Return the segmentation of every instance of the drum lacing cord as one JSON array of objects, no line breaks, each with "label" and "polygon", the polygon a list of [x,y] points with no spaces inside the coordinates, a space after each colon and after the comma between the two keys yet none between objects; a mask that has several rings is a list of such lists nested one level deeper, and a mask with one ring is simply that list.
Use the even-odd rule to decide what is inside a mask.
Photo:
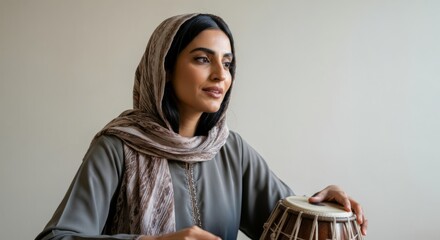
[{"label": "drum lacing cord", "polygon": [[[278,225],[275,223],[274,222],[276,217],[280,210],[279,211],[278,205],[280,204],[278,204],[276,209],[272,212],[268,220],[264,225],[264,231],[262,235],[261,236],[260,240],[262,240],[264,235],[265,237],[269,231],[269,230],[276,231],[277,228],[278,230]],[[274,233],[272,232],[270,235],[271,239],[274,239],[275,237]],[[275,230],[271,228],[272,224],[276,225],[275,226]]]},{"label": "drum lacing cord", "polygon": [[313,238],[313,236],[315,236],[315,240],[318,240],[318,215],[315,215],[312,227],[312,234],[311,234],[309,239],[312,240]]},{"label": "drum lacing cord", "polygon": [[[361,240],[363,239],[363,235],[361,233],[360,225],[355,222],[354,225],[355,223],[356,234],[355,238],[357,238],[357,239]],[[357,219],[353,220],[356,221],[356,220]]]},{"label": "drum lacing cord", "polygon": [[346,226],[347,225],[348,225],[347,227],[348,231],[349,239],[355,239],[355,236],[352,228],[352,224],[347,216]]},{"label": "drum lacing cord", "polygon": [[282,230],[282,226],[284,226],[284,222],[286,221],[288,214],[288,213],[287,209],[286,209],[283,214],[280,220],[281,220],[279,224],[276,229],[276,236],[272,239],[278,239],[279,236]]},{"label": "drum lacing cord", "polygon": [[[356,222],[356,218],[351,222],[347,221],[347,224],[349,224],[349,226],[348,228],[350,232],[350,239],[356,240],[362,240],[364,239],[362,234],[361,233],[360,225]],[[353,224],[354,226],[354,232],[353,229]]]},{"label": "drum lacing cord", "polygon": [[[293,228],[292,233],[290,236],[290,240],[295,239],[299,239],[297,238],[299,231],[301,225],[302,217],[303,212],[299,212],[298,217],[297,215],[297,219]],[[294,238],[291,237],[295,236],[294,237]]]},{"label": "drum lacing cord", "polygon": [[[344,223],[345,227],[344,232],[348,235],[348,239],[351,240],[359,239],[362,239],[362,236],[359,234],[355,234],[352,227],[352,223],[349,218],[350,217],[347,217],[347,221]],[[336,218],[333,218],[333,221],[331,225],[332,231],[332,240],[339,240],[340,238],[341,237],[337,235],[337,230],[336,226],[337,226]],[[355,227],[358,233],[360,232],[360,230],[359,226],[355,225]]]},{"label": "drum lacing cord", "polygon": [[336,219],[334,216],[333,219],[332,226],[331,224],[333,234],[332,235],[332,240],[337,240],[337,238],[339,238],[336,233],[337,228],[335,227],[337,226]]}]

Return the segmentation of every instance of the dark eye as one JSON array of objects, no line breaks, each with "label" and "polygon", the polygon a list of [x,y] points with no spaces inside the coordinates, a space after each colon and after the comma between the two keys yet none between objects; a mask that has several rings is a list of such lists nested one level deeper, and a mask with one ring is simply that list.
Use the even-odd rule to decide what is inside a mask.
[{"label": "dark eye", "polygon": [[223,64],[225,68],[229,69],[230,67],[231,69],[232,63],[233,62],[224,62]]},{"label": "dark eye", "polygon": [[209,59],[208,58],[203,56],[204,57],[195,57],[195,60],[200,63],[209,63]]}]

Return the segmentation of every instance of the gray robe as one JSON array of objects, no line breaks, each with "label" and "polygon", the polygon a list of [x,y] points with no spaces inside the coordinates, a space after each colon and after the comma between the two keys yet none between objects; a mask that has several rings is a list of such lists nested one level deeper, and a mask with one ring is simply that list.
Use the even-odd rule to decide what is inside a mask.
[{"label": "gray robe", "polygon": [[[231,131],[226,143],[214,159],[205,162],[189,164],[174,160],[169,160],[169,166],[172,178],[175,202],[176,230],[196,225],[200,225],[206,230],[224,239],[236,239],[239,229],[252,239],[258,239],[262,232],[264,223],[279,200],[293,194],[292,190],[279,179],[270,170],[262,157],[236,133]],[[45,239],[136,239],[138,235],[119,234],[115,235],[106,235],[108,223],[113,219],[116,200],[124,171],[123,144],[117,137],[109,136],[101,136],[89,149],[82,164],[64,198],[51,219],[44,229],[35,239]]]}]

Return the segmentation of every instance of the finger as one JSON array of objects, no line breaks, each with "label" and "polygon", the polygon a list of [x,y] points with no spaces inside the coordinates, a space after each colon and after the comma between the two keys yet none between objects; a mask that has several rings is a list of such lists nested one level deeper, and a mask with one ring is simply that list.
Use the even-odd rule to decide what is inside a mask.
[{"label": "finger", "polygon": [[[220,240],[222,239],[215,235],[196,226],[193,226],[188,228],[181,230],[177,232],[167,234],[156,237],[155,239],[162,240],[183,239],[194,240],[201,239],[206,240],[204,239],[213,240]],[[148,239],[150,238],[145,238]]]},{"label": "finger", "polygon": [[326,197],[327,193],[326,189],[323,190],[319,192],[317,192],[311,196],[308,200],[311,203],[318,203],[324,201]]},{"label": "finger", "polygon": [[309,202],[314,203],[316,203],[324,201],[335,201],[343,206],[346,211],[350,212],[351,210],[351,205],[350,200],[348,196],[342,189],[335,185],[330,185],[321,191],[317,193],[315,193],[310,199],[309,197]]},{"label": "finger", "polygon": [[352,209],[350,200],[347,194],[343,191],[336,191],[331,194],[333,194],[332,199],[333,197],[335,201],[336,199],[336,202],[342,205],[346,211],[350,212]]},{"label": "finger", "polygon": [[357,221],[358,223],[361,227],[361,232],[364,237],[367,233],[368,223],[367,217],[366,219],[363,209],[359,203],[352,199],[349,200],[351,201],[353,208],[353,210],[356,215]]},{"label": "finger", "polygon": [[367,220],[364,216],[363,223],[361,226],[361,229],[362,235],[366,236],[367,234],[368,222],[368,218]]},{"label": "finger", "polygon": [[192,226],[194,227],[189,228],[190,233],[189,234],[192,238],[193,239],[199,239],[216,240],[222,240],[219,237],[207,231],[202,229],[202,228],[196,226]]},{"label": "finger", "polygon": [[353,211],[356,215],[357,217],[357,221],[360,225],[363,224],[364,219],[365,217],[361,205],[354,200],[350,198],[350,200],[352,207]]}]

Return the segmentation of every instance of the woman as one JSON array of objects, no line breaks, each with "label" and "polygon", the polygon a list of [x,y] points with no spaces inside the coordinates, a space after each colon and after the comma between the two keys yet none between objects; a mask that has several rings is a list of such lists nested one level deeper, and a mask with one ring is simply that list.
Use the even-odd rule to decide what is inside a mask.
[{"label": "woman", "polygon": [[[217,239],[236,239],[239,229],[253,239],[259,238],[266,220],[279,199],[293,194],[292,190],[271,172],[262,157],[245,142],[238,134],[228,130],[225,121],[225,115],[235,74],[235,55],[233,38],[226,24],[217,16],[202,14],[187,14],[166,19],[153,33],[136,72],[134,90],[134,109],[125,112],[111,122],[94,138],[80,168],[63,200],[48,224],[36,239]],[[336,186],[328,186],[309,201],[334,200],[355,211],[365,234],[366,224],[361,207]]]}]

